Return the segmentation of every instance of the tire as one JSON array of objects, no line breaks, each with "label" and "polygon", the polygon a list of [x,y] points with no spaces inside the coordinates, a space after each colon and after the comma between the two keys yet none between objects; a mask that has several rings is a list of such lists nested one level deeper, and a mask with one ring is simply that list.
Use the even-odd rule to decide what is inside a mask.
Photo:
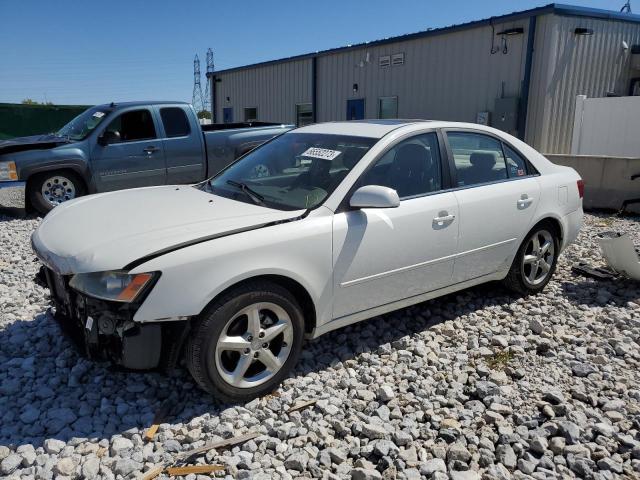
[{"label": "tire", "polygon": [[[279,285],[263,281],[258,281],[245,284],[225,294],[208,307],[194,326],[186,347],[185,356],[188,369],[198,385],[205,391],[222,400],[233,402],[244,402],[273,391],[288,374],[299,358],[304,334],[304,320],[301,308],[291,293]],[[250,318],[259,319],[260,329],[256,328],[256,322],[250,323]],[[259,331],[257,339],[254,334]]]},{"label": "tire", "polygon": [[56,206],[69,200],[82,196],[86,194],[86,188],[82,179],[75,173],[68,171],[50,171],[37,174],[30,180],[27,194],[31,204],[40,214],[44,216]]},{"label": "tire", "polygon": [[553,275],[556,269],[559,250],[559,242],[557,229],[551,222],[541,222],[528,233],[518,250],[508,274],[503,281],[506,287],[518,293],[526,295],[535,294],[543,290]]}]

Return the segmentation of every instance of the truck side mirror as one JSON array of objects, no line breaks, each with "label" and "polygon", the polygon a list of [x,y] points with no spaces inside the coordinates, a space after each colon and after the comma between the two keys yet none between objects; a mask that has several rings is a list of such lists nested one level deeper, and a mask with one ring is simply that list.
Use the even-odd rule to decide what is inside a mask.
[{"label": "truck side mirror", "polygon": [[119,132],[109,130],[105,130],[98,138],[97,141],[99,145],[104,146],[111,144],[120,142],[120,136]]}]

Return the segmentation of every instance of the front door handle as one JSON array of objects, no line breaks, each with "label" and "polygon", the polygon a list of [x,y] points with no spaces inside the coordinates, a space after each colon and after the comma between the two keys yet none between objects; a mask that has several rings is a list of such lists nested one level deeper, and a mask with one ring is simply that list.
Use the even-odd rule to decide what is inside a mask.
[{"label": "front door handle", "polygon": [[439,212],[438,216],[434,217],[433,219],[433,223],[439,226],[441,226],[445,224],[445,223],[449,223],[456,219],[454,214],[449,214],[445,211],[441,212]]},{"label": "front door handle", "polygon": [[154,146],[150,146],[145,148],[144,147],[143,151],[150,155],[159,150],[159,148]]},{"label": "front door handle", "polygon": [[533,203],[534,199],[530,197],[527,194],[523,194],[517,202],[517,206],[519,209],[523,209],[528,207],[529,206]]}]

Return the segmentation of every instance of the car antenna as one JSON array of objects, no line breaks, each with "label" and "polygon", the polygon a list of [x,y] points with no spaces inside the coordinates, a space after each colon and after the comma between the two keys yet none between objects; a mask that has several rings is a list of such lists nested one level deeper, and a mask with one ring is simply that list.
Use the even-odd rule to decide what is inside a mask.
[{"label": "car antenna", "polygon": [[110,104],[111,109],[112,108],[115,107],[115,103],[112,101]]}]

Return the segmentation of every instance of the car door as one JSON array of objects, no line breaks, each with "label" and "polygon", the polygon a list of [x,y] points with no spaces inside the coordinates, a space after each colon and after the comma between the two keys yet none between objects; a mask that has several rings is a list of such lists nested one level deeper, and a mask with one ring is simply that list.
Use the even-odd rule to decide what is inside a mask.
[{"label": "car door", "polygon": [[531,223],[539,200],[540,188],[533,169],[522,156],[496,136],[469,130],[446,130],[452,179],[456,185],[455,193],[460,211],[459,223],[460,235],[458,246],[459,250],[454,264],[453,283],[469,280],[509,268],[514,255],[523,237],[531,227]]},{"label": "car door", "polygon": [[[451,281],[454,255],[457,249],[458,233],[458,208],[455,193],[444,191],[442,159],[437,133],[431,132],[415,135],[399,142],[378,158],[362,176],[353,189],[366,185],[381,185],[395,188],[401,200],[399,207],[380,209],[345,209],[334,216],[333,236],[334,248],[334,319],[447,286]],[[349,194],[345,200],[347,206]]]},{"label": "car door", "polygon": [[167,184],[182,184],[195,183],[204,179],[206,174],[204,146],[204,141],[200,125],[187,111],[190,107],[186,106],[165,106],[155,107],[157,114],[161,120],[163,133],[162,143],[167,171]]},{"label": "car door", "polygon": [[93,177],[97,191],[109,191],[130,188],[166,184],[166,167],[162,143],[157,134],[159,130],[151,110],[147,108],[132,108],[119,113],[98,135],[109,140],[107,144],[96,142],[91,151],[91,165]]}]

